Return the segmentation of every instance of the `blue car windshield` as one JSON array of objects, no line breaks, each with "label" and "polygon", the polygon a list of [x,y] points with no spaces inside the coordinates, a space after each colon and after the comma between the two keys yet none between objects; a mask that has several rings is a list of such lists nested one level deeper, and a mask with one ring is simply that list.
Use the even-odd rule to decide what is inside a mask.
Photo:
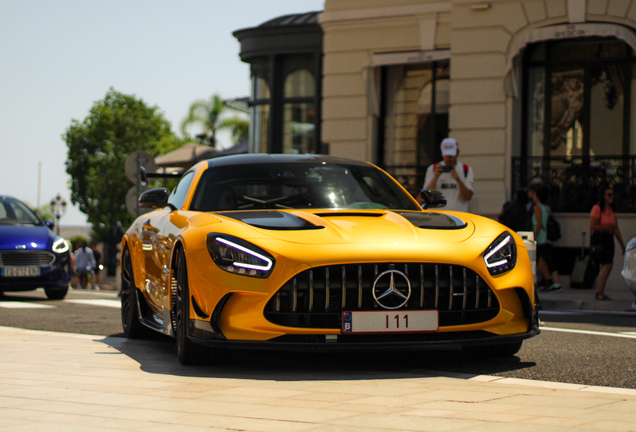
[{"label": "blue car windshield", "polygon": [[42,223],[40,219],[23,203],[13,198],[5,197],[0,196],[0,225],[41,225]]},{"label": "blue car windshield", "polygon": [[203,173],[190,206],[190,210],[205,211],[247,210],[258,209],[362,209],[421,210],[407,193],[389,176],[371,165],[307,163],[272,163],[246,166],[237,165],[212,167]]}]

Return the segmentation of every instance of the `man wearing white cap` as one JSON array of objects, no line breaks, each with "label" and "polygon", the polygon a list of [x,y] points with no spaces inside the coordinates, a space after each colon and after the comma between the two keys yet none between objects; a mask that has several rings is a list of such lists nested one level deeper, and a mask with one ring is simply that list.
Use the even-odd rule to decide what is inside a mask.
[{"label": "man wearing white cap", "polygon": [[445,195],[447,202],[445,209],[465,212],[469,212],[469,203],[474,193],[474,175],[473,170],[469,166],[458,161],[459,150],[457,141],[452,138],[447,138],[442,141],[441,146],[443,161],[429,166],[426,172],[424,184],[424,189],[432,189],[440,191]]}]

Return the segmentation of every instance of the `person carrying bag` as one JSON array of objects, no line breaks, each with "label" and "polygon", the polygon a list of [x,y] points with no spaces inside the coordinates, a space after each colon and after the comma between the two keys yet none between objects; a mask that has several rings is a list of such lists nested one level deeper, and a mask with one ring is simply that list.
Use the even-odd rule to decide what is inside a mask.
[{"label": "person carrying bag", "polygon": [[595,299],[601,301],[608,301],[613,299],[604,293],[606,284],[613,266],[614,252],[614,236],[618,239],[624,254],[625,246],[620,229],[619,230],[617,213],[615,209],[613,188],[608,187],[603,187],[601,196],[599,202],[592,208],[590,216],[591,246],[600,268],[597,290],[596,289]]}]

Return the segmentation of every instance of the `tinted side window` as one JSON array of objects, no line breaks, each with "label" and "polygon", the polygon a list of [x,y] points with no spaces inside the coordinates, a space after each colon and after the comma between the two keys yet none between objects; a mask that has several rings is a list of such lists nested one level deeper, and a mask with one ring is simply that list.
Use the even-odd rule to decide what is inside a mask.
[{"label": "tinted side window", "polygon": [[194,175],[192,171],[185,174],[172,192],[167,202],[173,205],[178,209],[181,209],[185,200],[187,192]]}]

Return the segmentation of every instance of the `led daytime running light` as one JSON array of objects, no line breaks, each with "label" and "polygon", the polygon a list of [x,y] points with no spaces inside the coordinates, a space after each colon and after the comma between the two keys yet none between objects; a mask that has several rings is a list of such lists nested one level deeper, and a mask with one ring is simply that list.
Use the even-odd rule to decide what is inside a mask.
[{"label": "led daytime running light", "polygon": [[487,268],[497,267],[503,265],[504,265],[508,262],[507,260],[503,260],[492,263],[489,262],[490,257],[497,253],[498,251],[510,242],[511,238],[512,237],[508,236],[491,251],[485,256],[485,260]]},{"label": "led daytime running light", "polygon": [[59,253],[63,253],[68,251],[69,250],[69,246],[68,242],[64,239],[60,238],[54,242],[52,248],[54,252]]},{"label": "led daytime running light", "polygon": [[220,242],[245,253],[253,256],[266,262],[268,264],[264,266],[253,265],[237,262],[233,262],[233,266],[249,269],[261,271],[269,271],[272,267],[272,261],[266,257],[251,250],[220,237],[216,237],[216,241]]}]

